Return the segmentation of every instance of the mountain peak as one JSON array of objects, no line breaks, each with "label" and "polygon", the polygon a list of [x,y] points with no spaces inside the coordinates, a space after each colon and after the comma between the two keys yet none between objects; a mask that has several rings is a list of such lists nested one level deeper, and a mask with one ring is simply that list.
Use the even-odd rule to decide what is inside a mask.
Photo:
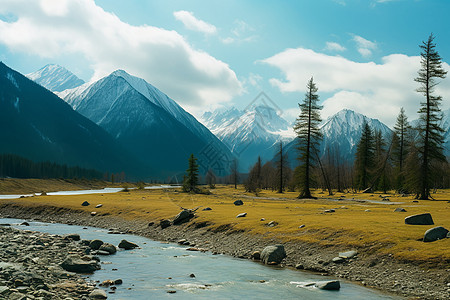
[{"label": "mountain peak", "polygon": [[75,88],[85,83],[84,81],[65,68],[59,65],[55,64],[47,64],[47,65],[35,72],[25,75],[30,79],[41,85],[51,91],[56,92],[60,92],[69,89]]}]

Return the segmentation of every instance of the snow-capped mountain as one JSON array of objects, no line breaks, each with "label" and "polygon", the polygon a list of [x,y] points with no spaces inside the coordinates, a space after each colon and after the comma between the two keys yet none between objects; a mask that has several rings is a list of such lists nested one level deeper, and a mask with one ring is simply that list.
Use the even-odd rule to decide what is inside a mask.
[{"label": "snow-capped mountain", "polygon": [[137,162],[121,145],[104,130],[94,123],[73,110],[68,104],[51,92],[0,62],[0,127],[8,130],[0,130],[0,153],[9,153],[19,155],[35,161],[48,161],[96,169],[100,171],[108,171],[119,172],[124,171],[129,175],[133,170],[135,177],[142,162]]},{"label": "snow-capped mountain", "polygon": [[84,81],[63,67],[55,64],[48,64],[39,70],[35,72],[25,75],[30,79],[41,85],[51,91],[56,92],[60,92],[67,89],[71,89],[79,86],[85,83]]},{"label": "snow-capped mountain", "polygon": [[213,112],[205,112],[200,120],[223,142],[224,142],[239,159],[240,167],[241,171],[248,171],[248,168],[255,163],[258,156],[261,156],[263,161],[271,160],[275,154],[276,150],[276,145],[279,141],[288,142],[292,140],[295,135],[290,124],[278,114],[274,108],[263,105],[253,106],[241,111],[233,107],[227,110],[220,109]]},{"label": "snow-capped mountain", "polygon": [[102,127],[134,153],[150,162],[166,176],[179,172],[183,172],[187,167],[187,158],[192,153],[199,158],[199,163],[203,173],[209,168],[213,168],[217,175],[224,175],[230,171],[228,165],[233,157],[227,147],[191,115],[182,108],[173,100],[156,88],[142,79],[131,75],[122,70],[118,70],[93,83],[88,83],[74,89],[64,91],[58,94],[77,111]]},{"label": "snow-capped mountain", "polygon": [[[392,131],[383,123],[376,119],[369,118],[359,113],[347,109],[343,109],[326,120],[320,127],[323,135],[323,139],[320,148],[321,157],[330,152],[330,154],[337,154],[344,161],[353,161],[356,150],[356,146],[362,134],[362,126],[364,121],[367,122],[373,131],[380,130],[384,138],[389,142]],[[290,162],[291,162],[291,167],[298,165],[294,159],[298,156],[296,149],[297,140],[294,140],[286,146]]]}]

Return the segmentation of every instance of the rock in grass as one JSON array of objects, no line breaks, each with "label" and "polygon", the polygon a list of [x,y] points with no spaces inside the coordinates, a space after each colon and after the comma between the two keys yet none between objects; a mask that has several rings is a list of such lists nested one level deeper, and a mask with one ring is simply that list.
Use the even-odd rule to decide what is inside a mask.
[{"label": "rock in grass", "polygon": [[129,250],[139,247],[137,244],[130,242],[126,240],[122,240],[119,244],[118,247],[121,248],[126,249],[124,250]]},{"label": "rock in grass", "polygon": [[213,209],[209,207],[207,207],[202,210],[204,211],[210,211]]},{"label": "rock in grass", "polygon": [[89,294],[89,298],[92,299],[107,299],[107,296],[105,291],[100,289],[95,289]]},{"label": "rock in grass", "polygon": [[273,262],[277,264],[281,263],[282,260],[286,257],[286,253],[283,245],[272,245],[264,248],[261,254],[261,261],[266,264],[273,263]]},{"label": "rock in grass", "polygon": [[393,211],[396,212],[405,212],[407,211],[403,208],[397,208]]},{"label": "rock in grass", "polygon": [[237,215],[236,218],[245,217],[246,217],[247,213],[241,213]]},{"label": "rock in grass", "polygon": [[334,281],[329,281],[319,282],[315,283],[315,286],[320,289],[325,290],[340,290],[340,282],[337,280],[332,280]]},{"label": "rock in grass", "polygon": [[242,200],[236,200],[235,202],[234,200],[234,205],[239,206],[244,204]]},{"label": "rock in grass", "polygon": [[84,206],[88,206],[91,204],[87,201],[85,201],[80,205]]},{"label": "rock in grass", "polygon": [[86,261],[81,258],[81,257],[74,255],[69,255],[61,264],[60,266],[65,270],[70,272],[81,273],[92,273],[96,270],[98,270],[101,268],[98,262],[94,260]]},{"label": "rock in grass", "polygon": [[190,210],[186,209],[184,209],[174,218],[173,223],[175,225],[181,224],[187,222],[192,218],[194,217],[194,213]]},{"label": "rock in grass", "polygon": [[434,223],[432,217],[430,213],[422,213],[424,214],[419,214],[406,217],[405,220],[405,224],[412,225],[434,225]]},{"label": "rock in grass", "polygon": [[103,206],[103,204],[99,204],[95,206],[95,208],[99,208]]},{"label": "rock in grass", "polygon": [[447,236],[449,232],[450,231],[441,226],[440,226],[429,229],[425,232],[423,240],[425,242],[432,242],[441,239],[447,238]]}]

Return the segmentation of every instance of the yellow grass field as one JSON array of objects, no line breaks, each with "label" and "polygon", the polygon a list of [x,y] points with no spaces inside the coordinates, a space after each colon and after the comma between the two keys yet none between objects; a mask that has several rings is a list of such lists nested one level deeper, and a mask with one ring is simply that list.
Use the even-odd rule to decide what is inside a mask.
[{"label": "yellow grass field", "polygon": [[[196,213],[198,217],[193,222],[208,222],[213,228],[225,225],[235,230],[242,230],[252,234],[278,238],[282,241],[294,241],[316,243],[325,246],[338,246],[356,248],[367,252],[377,251],[382,254],[390,254],[400,260],[449,264],[450,258],[450,238],[429,243],[421,242],[425,230],[440,225],[450,230],[450,190],[440,190],[432,196],[437,200],[413,202],[413,198],[391,194],[387,195],[390,201],[382,201],[381,194],[336,194],[331,197],[318,191],[313,192],[319,199],[303,200],[296,199],[297,193],[287,192],[281,195],[274,192],[262,191],[257,198],[253,194],[245,193],[241,186],[236,190],[230,186],[217,186],[210,195],[195,195],[183,193],[175,189],[157,190],[133,190],[111,194],[84,195],[78,196],[42,196],[11,200],[0,200],[28,205],[49,205],[96,212],[100,215],[107,213],[127,219],[140,219],[157,222],[162,219],[171,219],[180,211],[180,207],[193,209],[199,207]],[[435,225],[430,226],[418,225],[405,225],[404,219],[407,215],[431,212]],[[232,203],[239,198],[244,202],[244,206],[236,206]],[[408,212],[393,212],[396,207],[403,207]],[[246,218],[236,218],[236,214],[247,212]],[[92,204],[88,207],[82,207],[81,203],[86,200]],[[273,227],[266,226],[271,220],[279,224]],[[102,203],[103,207],[95,209],[95,205]],[[211,211],[202,211],[206,207],[211,207]],[[335,209],[333,213],[325,213],[329,209]],[[303,229],[298,227],[304,223]]]}]

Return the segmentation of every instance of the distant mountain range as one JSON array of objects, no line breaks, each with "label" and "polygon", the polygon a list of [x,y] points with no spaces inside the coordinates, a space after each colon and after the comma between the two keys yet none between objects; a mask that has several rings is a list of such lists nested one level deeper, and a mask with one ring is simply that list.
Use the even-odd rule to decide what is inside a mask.
[{"label": "distant mountain range", "polygon": [[275,108],[265,105],[255,105],[249,107],[244,110],[239,110],[233,107],[227,110],[220,109],[213,112],[207,112],[202,115],[201,121],[207,127],[223,142],[227,145],[234,155],[238,156],[240,171],[247,172],[249,167],[254,164],[259,155],[265,161],[272,159],[276,152],[278,141],[289,142],[295,137],[291,124],[281,117]]},{"label": "distant mountain range", "polygon": [[77,87],[85,83],[82,79],[79,78],[68,70],[63,67],[55,64],[48,64],[39,70],[35,72],[25,75],[30,79],[41,85],[49,90],[53,92],[59,92]]},{"label": "distant mountain range", "polygon": [[142,163],[135,161],[122,146],[105,131],[90,120],[77,113],[66,103],[56,95],[0,62],[0,129],[0,153],[7,153],[16,154],[37,161],[49,161],[96,169],[102,171],[120,172],[122,171],[139,173]]}]

